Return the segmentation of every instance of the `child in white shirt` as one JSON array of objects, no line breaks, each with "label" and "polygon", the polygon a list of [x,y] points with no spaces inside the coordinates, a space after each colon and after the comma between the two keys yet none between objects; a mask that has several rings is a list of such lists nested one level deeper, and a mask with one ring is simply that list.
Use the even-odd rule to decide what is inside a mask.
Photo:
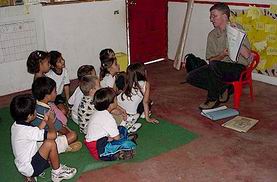
[{"label": "child in white shirt", "polygon": [[114,51],[112,49],[108,48],[101,51],[99,57],[101,62],[100,73],[101,86],[102,88],[107,87],[114,88],[115,80],[115,76],[120,70],[120,68],[118,64],[117,63],[117,59],[116,59]]},{"label": "child in white shirt", "polygon": [[[77,170],[60,164],[57,148],[55,141],[57,134],[54,125],[54,120],[55,120],[53,112],[46,113],[45,117],[41,125],[48,124],[48,131],[35,127],[30,124],[36,117],[35,107],[36,103],[35,99],[30,95],[20,95],[15,97],[14,97],[10,105],[10,111],[11,115],[15,121],[11,128],[11,142],[16,166],[20,173],[24,175],[26,181],[34,181],[34,177],[40,175],[44,170],[50,166],[49,163],[50,162],[52,169],[52,173],[51,177],[52,181],[56,182],[72,178],[76,174]],[[38,141],[43,141],[43,144],[38,148]]]},{"label": "child in white shirt", "polygon": [[[115,91],[116,89],[115,83],[116,75],[120,70],[120,68],[118,64],[117,63],[117,59],[113,50],[109,48],[102,50],[99,55],[100,61],[101,61],[100,74],[100,84],[102,88],[109,87],[114,89]],[[112,111],[112,113],[117,119],[118,123],[121,123],[122,121],[127,119],[127,116],[126,111],[119,106]]]},{"label": "child in white shirt", "polygon": [[141,63],[134,63],[136,64],[132,64],[127,67],[127,79],[125,87],[122,93],[117,96],[118,101],[118,105],[125,109],[128,115],[136,115],[139,104],[143,101],[143,107],[146,120],[147,121],[151,123],[159,123],[157,122],[159,121],[154,118],[150,118],[149,113],[149,104],[150,100],[149,98],[150,88],[150,84],[147,80],[147,77],[145,65]]},{"label": "child in white shirt", "polygon": [[[51,68],[47,74],[46,72],[46,76],[52,78],[56,83],[57,96],[54,103],[56,104],[58,108],[64,112],[67,117],[68,111],[67,102],[69,98],[69,88],[70,82],[68,72],[66,68],[65,67],[65,61],[60,52],[56,51],[51,51],[49,52],[50,56],[50,62]],[[64,96],[61,94],[64,93]]]},{"label": "child in white shirt", "polygon": [[71,108],[71,117],[73,121],[77,124],[79,124],[78,115],[78,108],[84,95],[80,88],[80,84],[81,80],[84,76],[89,75],[96,76],[96,72],[93,66],[91,65],[84,65],[80,66],[77,72],[77,76],[79,81],[79,85],[75,90],[73,94],[71,96],[68,101],[68,103]]},{"label": "child in white shirt", "polygon": [[94,106],[97,111],[93,114],[88,124],[88,128],[84,143],[87,147],[91,155],[97,160],[110,160],[125,159],[129,159],[133,158],[135,146],[137,145],[128,139],[127,129],[121,126],[117,127],[116,121],[110,113],[117,105],[116,95],[113,89],[109,88],[100,88],[94,95]]}]

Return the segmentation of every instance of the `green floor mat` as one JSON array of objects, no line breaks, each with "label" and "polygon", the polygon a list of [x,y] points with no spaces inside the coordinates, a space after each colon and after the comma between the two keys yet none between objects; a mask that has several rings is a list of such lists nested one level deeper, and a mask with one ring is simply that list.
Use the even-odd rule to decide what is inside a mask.
[{"label": "green floor mat", "polygon": [[[76,176],[70,181],[74,181],[84,172],[95,169],[106,167],[112,165],[116,163],[129,162],[137,162],[145,160],[183,145],[188,143],[197,137],[197,135],[179,126],[170,123],[159,118],[160,124],[156,125],[148,123],[143,119],[138,120],[143,124],[141,129],[139,129],[138,134],[139,136],[137,142],[138,144],[135,158],[131,160],[127,161],[116,161],[112,162],[96,161],[91,157],[88,151],[84,145],[81,150],[75,153],[65,153],[60,155],[61,163],[77,168],[78,172]],[[13,122],[12,118],[10,116],[8,108],[0,109],[0,125],[1,129],[0,136],[0,171],[1,181],[10,182],[18,181],[22,181],[22,177],[17,170],[14,163],[14,157],[12,151],[10,139],[10,128]],[[45,178],[38,177],[38,181],[50,181],[50,169],[48,169],[45,174]],[[69,127],[74,130],[78,132],[78,126],[71,121],[69,121]],[[83,141],[84,136],[79,133],[79,140]]]}]

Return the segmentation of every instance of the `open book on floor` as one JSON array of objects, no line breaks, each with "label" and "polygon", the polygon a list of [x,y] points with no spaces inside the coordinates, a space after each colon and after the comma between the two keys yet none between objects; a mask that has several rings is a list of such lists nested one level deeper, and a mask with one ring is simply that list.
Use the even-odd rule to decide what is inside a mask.
[{"label": "open book on floor", "polygon": [[257,119],[247,118],[249,117],[236,116],[236,117],[230,120],[223,124],[221,125],[224,127],[228,128],[241,132],[246,132],[255,125],[258,121]]},{"label": "open book on floor", "polygon": [[240,113],[236,110],[231,108],[227,108],[226,106],[222,106],[217,108],[204,110],[201,111],[201,115],[202,115],[212,120],[217,120],[226,118],[238,115]]},{"label": "open book on floor", "polygon": [[227,32],[228,48],[228,52],[229,56],[232,61],[237,62],[237,61],[239,54],[242,43],[246,35],[245,31],[242,30],[236,27],[230,26],[232,25],[227,25]]}]

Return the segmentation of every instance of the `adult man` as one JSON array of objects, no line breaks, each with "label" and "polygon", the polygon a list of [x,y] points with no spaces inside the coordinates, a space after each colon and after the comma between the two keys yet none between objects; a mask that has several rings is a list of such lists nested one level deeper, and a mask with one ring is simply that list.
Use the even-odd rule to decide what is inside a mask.
[{"label": "adult man", "polygon": [[[208,91],[207,99],[204,103],[199,106],[200,109],[208,109],[213,108],[217,106],[221,103],[227,102],[229,98],[229,93],[227,85],[223,82],[238,80],[241,72],[250,62],[250,44],[247,38],[244,39],[237,62],[233,62],[228,55],[228,48],[226,28],[229,23],[230,11],[229,7],[223,3],[215,3],[210,9],[210,20],[214,27],[214,29],[208,34],[206,52],[206,58],[210,63],[197,69],[190,72],[187,77],[187,82],[197,87],[204,89]],[[241,28],[240,25],[233,25],[239,28]]]}]

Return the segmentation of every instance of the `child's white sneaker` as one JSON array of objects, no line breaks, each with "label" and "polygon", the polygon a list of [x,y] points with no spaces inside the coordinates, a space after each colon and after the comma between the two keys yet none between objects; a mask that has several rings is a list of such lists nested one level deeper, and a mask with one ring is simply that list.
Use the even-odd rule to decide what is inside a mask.
[{"label": "child's white sneaker", "polygon": [[124,127],[129,128],[135,124],[138,119],[140,115],[137,113],[138,114],[128,115],[127,114],[126,126]]},{"label": "child's white sneaker", "polygon": [[62,165],[61,163],[61,169],[59,173],[57,175],[52,169],[52,173],[51,171],[52,175],[51,178],[53,182],[59,182],[63,180],[64,179],[71,179],[77,172],[78,171],[74,168],[67,167],[66,165]]},{"label": "child's white sneaker", "polygon": [[130,127],[128,129],[128,133],[134,133],[143,125],[140,123],[136,123],[134,124]]}]

